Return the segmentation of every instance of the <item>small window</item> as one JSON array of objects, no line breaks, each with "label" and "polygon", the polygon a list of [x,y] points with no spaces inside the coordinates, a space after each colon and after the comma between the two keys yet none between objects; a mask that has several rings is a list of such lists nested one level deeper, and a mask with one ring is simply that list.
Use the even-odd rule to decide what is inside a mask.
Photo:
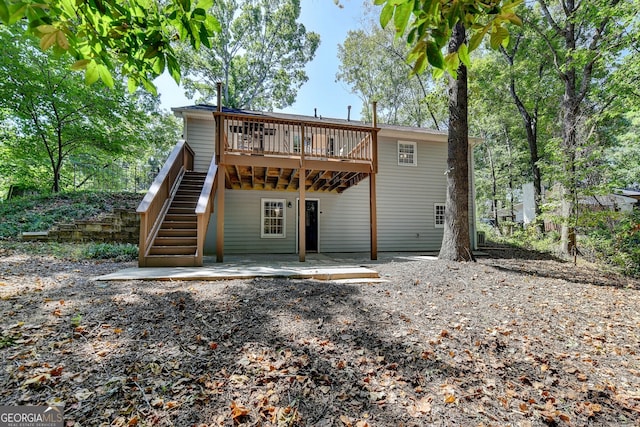
[{"label": "small window", "polygon": [[261,222],[262,226],[261,231],[261,238],[285,238],[285,199],[262,199],[262,207]]},{"label": "small window", "polygon": [[438,203],[434,205],[434,210],[435,228],[444,228],[445,218],[445,204]]},{"label": "small window", "polygon": [[403,166],[417,166],[417,144],[414,142],[407,142],[399,141],[397,145],[398,149],[398,165]]}]

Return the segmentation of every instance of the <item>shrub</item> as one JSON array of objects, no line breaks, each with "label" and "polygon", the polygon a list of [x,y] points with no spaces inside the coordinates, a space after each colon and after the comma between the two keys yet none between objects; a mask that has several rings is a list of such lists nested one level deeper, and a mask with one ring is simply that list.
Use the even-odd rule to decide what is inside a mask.
[{"label": "shrub", "polygon": [[640,211],[622,214],[613,224],[609,221],[602,221],[598,225],[587,231],[582,243],[582,248],[586,256],[594,260],[602,262],[612,266],[623,273],[631,276],[640,277],[640,228]]}]

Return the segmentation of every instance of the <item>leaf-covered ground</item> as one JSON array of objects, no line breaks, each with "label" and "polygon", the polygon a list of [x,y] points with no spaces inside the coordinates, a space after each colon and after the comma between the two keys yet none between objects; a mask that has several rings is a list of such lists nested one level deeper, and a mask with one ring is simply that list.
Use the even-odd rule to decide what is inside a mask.
[{"label": "leaf-covered ground", "polygon": [[594,268],[506,250],[494,250],[476,263],[400,260],[375,266],[387,281],[383,283],[347,283],[266,279],[213,282],[93,282],[92,278],[133,264],[71,262],[7,252],[0,254],[0,360],[0,406],[64,402],[67,426],[129,425],[396,426],[546,426],[632,426],[640,424],[640,282],[600,272]]}]

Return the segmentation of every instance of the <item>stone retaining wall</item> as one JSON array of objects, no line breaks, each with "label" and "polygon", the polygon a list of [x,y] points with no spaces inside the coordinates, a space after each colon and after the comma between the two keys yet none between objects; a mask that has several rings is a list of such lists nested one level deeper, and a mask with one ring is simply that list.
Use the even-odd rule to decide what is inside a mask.
[{"label": "stone retaining wall", "polygon": [[22,240],[46,240],[64,242],[113,242],[138,244],[140,228],[139,223],[139,217],[135,211],[118,209],[99,221],[82,221],[78,220],[73,223],[62,223],[54,225],[48,232],[22,233]]}]

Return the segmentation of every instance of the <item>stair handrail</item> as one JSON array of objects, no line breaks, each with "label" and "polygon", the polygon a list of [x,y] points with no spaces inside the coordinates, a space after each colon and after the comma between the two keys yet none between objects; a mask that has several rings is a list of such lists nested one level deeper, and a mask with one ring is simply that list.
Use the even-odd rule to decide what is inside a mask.
[{"label": "stair handrail", "polygon": [[217,185],[217,174],[218,166],[213,160],[209,167],[196,207],[195,211],[197,219],[197,238],[196,261],[196,265],[201,266],[203,265],[204,244],[210,219],[211,214],[213,210],[213,201],[215,196]]},{"label": "stair handrail", "polygon": [[140,216],[139,264],[143,268],[146,264],[146,258],[165,214],[169,206],[182,177],[186,170],[192,170],[194,162],[194,152],[185,140],[179,140],[151,185],[136,211]]}]

